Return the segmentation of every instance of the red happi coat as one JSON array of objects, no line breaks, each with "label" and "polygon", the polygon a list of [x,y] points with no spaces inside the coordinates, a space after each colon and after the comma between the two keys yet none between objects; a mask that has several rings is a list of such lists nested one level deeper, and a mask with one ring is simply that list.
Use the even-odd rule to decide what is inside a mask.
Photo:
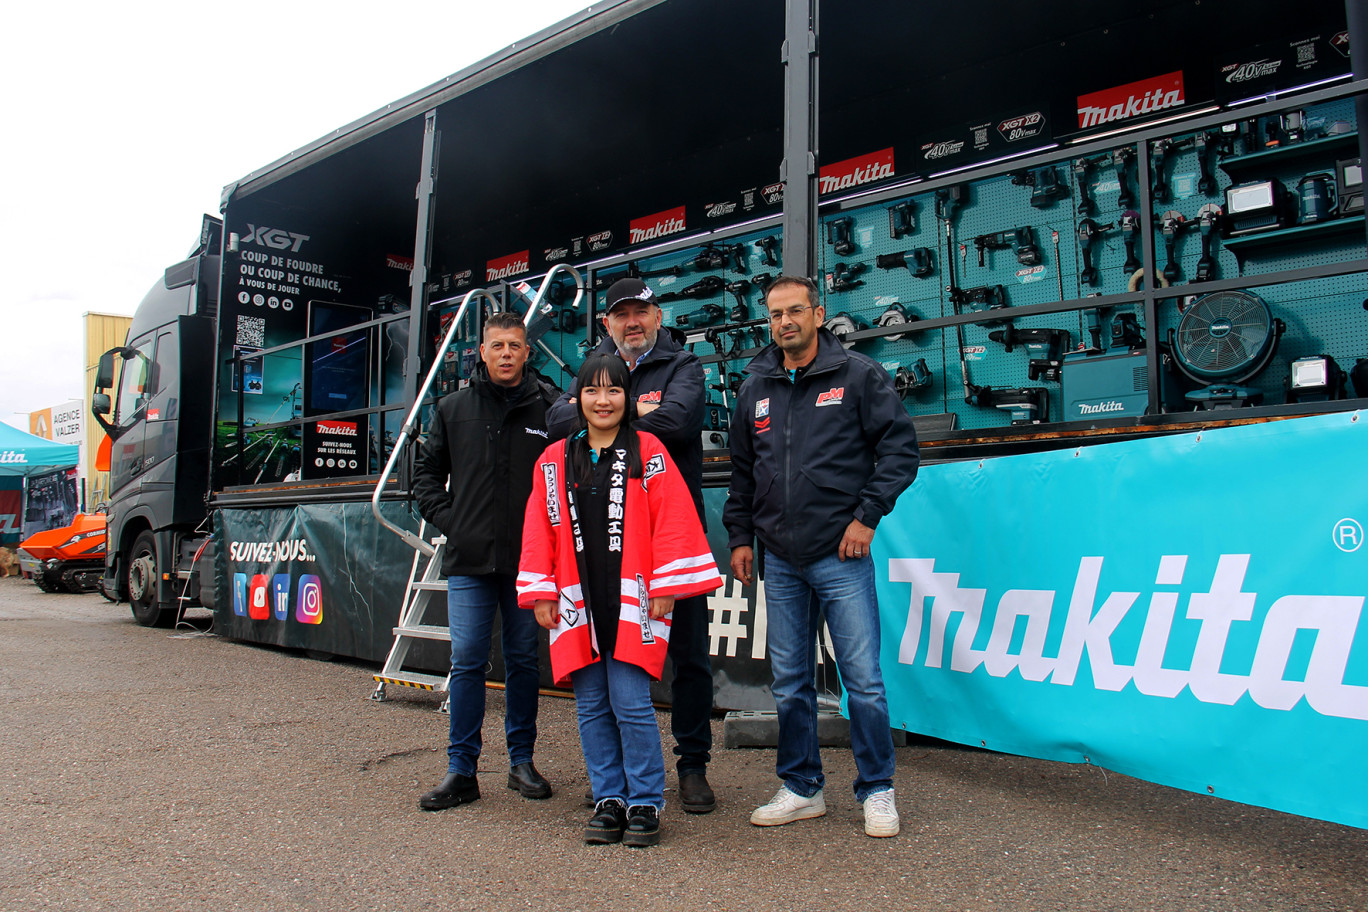
[{"label": "red happi coat", "polygon": [[[671,617],[649,619],[649,599],[654,596],[688,597],[714,591],[722,582],[688,488],[661,442],[649,433],[638,431],[644,477],[626,479],[623,524],[621,598],[614,658],[638,666],[660,680],[667,652]],[[564,686],[572,672],[597,660],[597,647],[580,577],[565,490],[567,440],[547,446],[534,467],[533,489],[526,510],[517,587],[519,605],[531,609],[537,600],[550,599],[559,603],[558,625],[550,634],[550,654],[554,681]]]}]

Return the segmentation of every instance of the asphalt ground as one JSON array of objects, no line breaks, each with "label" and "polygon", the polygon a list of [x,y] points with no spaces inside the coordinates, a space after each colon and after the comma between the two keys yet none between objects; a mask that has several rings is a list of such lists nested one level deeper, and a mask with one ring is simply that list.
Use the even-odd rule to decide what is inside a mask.
[{"label": "asphalt ground", "polygon": [[897,793],[904,828],[899,838],[874,840],[863,835],[849,750],[826,750],[828,815],[766,830],[748,824],[749,813],[775,791],[772,749],[717,749],[710,773],[720,804],[709,816],[683,814],[669,791],[661,846],[647,849],[582,844],[584,774],[571,700],[543,698],[537,764],[557,788],[549,801],[527,801],[505,787],[501,692],[490,690],[479,802],[441,812],[420,812],[415,800],[445,773],[445,720],[436,695],[407,691],[382,704],[370,702],[372,666],[324,661],[202,634],[212,618],[200,611],[183,631],[147,630],[98,595],[44,595],[23,579],[0,579],[0,897],[2,910],[425,910],[429,909],[828,910],[1367,910],[1368,832],[1191,794],[1088,767],[1040,761],[917,741],[898,749]]}]

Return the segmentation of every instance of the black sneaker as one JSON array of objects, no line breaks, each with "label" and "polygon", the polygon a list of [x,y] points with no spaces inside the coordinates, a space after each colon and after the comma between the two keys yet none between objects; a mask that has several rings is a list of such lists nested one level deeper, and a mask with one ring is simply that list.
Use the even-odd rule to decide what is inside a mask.
[{"label": "black sneaker", "polygon": [[608,798],[598,803],[594,813],[585,828],[585,843],[590,844],[614,844],[623,841],[623,831],[627,821],[627,810],[625,804],[617,798]]},{"label": "black sneaker", "polygon": [[445,809],[472,802],[481,798],[476,777],[448,773],[441,783],[434,789],[421,796],[418,806],[423,810],[432,811]]},{"label": "black sneaker", "polygon": [[644,847],[657,845],[660,840],[660,828],[658,810],[651,806],[633,806],[628,810],[627,828],[622,837],[622,844],[635,847]]}]

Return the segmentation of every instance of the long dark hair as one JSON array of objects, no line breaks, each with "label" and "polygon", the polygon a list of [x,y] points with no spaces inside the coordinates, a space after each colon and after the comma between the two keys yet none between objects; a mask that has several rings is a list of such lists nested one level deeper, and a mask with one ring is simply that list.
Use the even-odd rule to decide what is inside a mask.
[{"label": "long dark hair", "polygon": [[629,477],[640,478],[643,473],[638,435],[631,429],[635,408],[630,396],[630,371],[625,361],[618,354],[592,353],[584,361],[577,375],[575,383],[576,396],[575,433],[571,437],[568,456],[574,461],[575,476],[581,480],[589,478],[592,470],[587,443],[580,440],[577,433],[588,429],[581,400],[577,392],[587,386],[617,386],[627,392],[627,401],[620,427],[620,434],[628,451]]}]

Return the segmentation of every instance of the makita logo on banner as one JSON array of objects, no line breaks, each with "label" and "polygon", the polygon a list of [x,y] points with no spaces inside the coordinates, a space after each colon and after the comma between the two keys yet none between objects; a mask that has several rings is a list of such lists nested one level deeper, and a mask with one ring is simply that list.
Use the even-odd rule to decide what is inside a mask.
[{"label": "makita logo on banner", "polygon": [[1221,71],[1226,74],[1223,80],[1229,84],[1237,84],[1276,74],[1283,62],[1281,59],[1272,60],[1264,59],[1245,63],[1230,65]]},{"label": "makita logo on banner", "polygon": [[880,151],[834,163],[819,169],[819,194],[826,194],[839,191],[893,177],[895,172],[893,146]]},{"label": "makita logo on banner", "polygon": [[1183,75],[1182,70],[1078,97],[1077,108],[1080,129],[1084,129],[1177,107],[1185,104]]},{"label": "makita logo on banner", "polygon": [[248,223],[248,233],[242,237],[240,242],[246,244],[254,244],[276,250],[284,250],[288,248],[291,252],[298,252],[305,241],[309,240],[310,236],[287,231],[283,229],[267,227],[257,228],[254,224]]},{"label": "makita logo on banner", "polygon": [[1034,112],[1027,114],[1005,119],[996,126],[998,131],[1006,141],[1015,141],[1035,137],[1043,131],[1045,120],[1042,112]]},{"label": "makita logo on banner", "polygon": [[356,422],[334,421],[318,421],[316,425],[318,433],[336,436],[358,437],[358,431]]},{"label": "makita logo on banner", "polygon": [[410,272],[414,269],[415,262],[412,258],[394,255],[386,255],[386,267],[398,269]]},{"label": "makita logo on banner", "polygon": [[664,237],[684,231],[686,227],[684,205],[668,210],[631,221],[630,226],[629,244],[636,244]]},{"label": "makita logo on banner", "polygon": [[965,141],[945,141],[922,145],[923,157],[928,160],[936,160],[958,154],[966,144]]},{"label": "makita logo on banner", "polygon": [[6,450],[0,453],[0,464],[27,464],[26,453],[20,451]]},{"label": "makita logo on banner", "polygon": [[494,281],[504,279],[530,271],[530,250],[525,250],[520,252],[496,259],[487,261],[487,276],[486,281]]},{"label": "makita logo on banner", "polygon": [[1093,405],[1081,403],[1077,406],[1081,415],[1089,415],[1125,411],[1125,406],[1122,402],[1114,400],[1104,402]]},{"label": "makita logo on banner", "polygon": [[613,233],[610,231],[604,231],[589,236],[585,239],[585,243],[589,252],[601,252],[607,250],[612,246],[613,238]]}]

